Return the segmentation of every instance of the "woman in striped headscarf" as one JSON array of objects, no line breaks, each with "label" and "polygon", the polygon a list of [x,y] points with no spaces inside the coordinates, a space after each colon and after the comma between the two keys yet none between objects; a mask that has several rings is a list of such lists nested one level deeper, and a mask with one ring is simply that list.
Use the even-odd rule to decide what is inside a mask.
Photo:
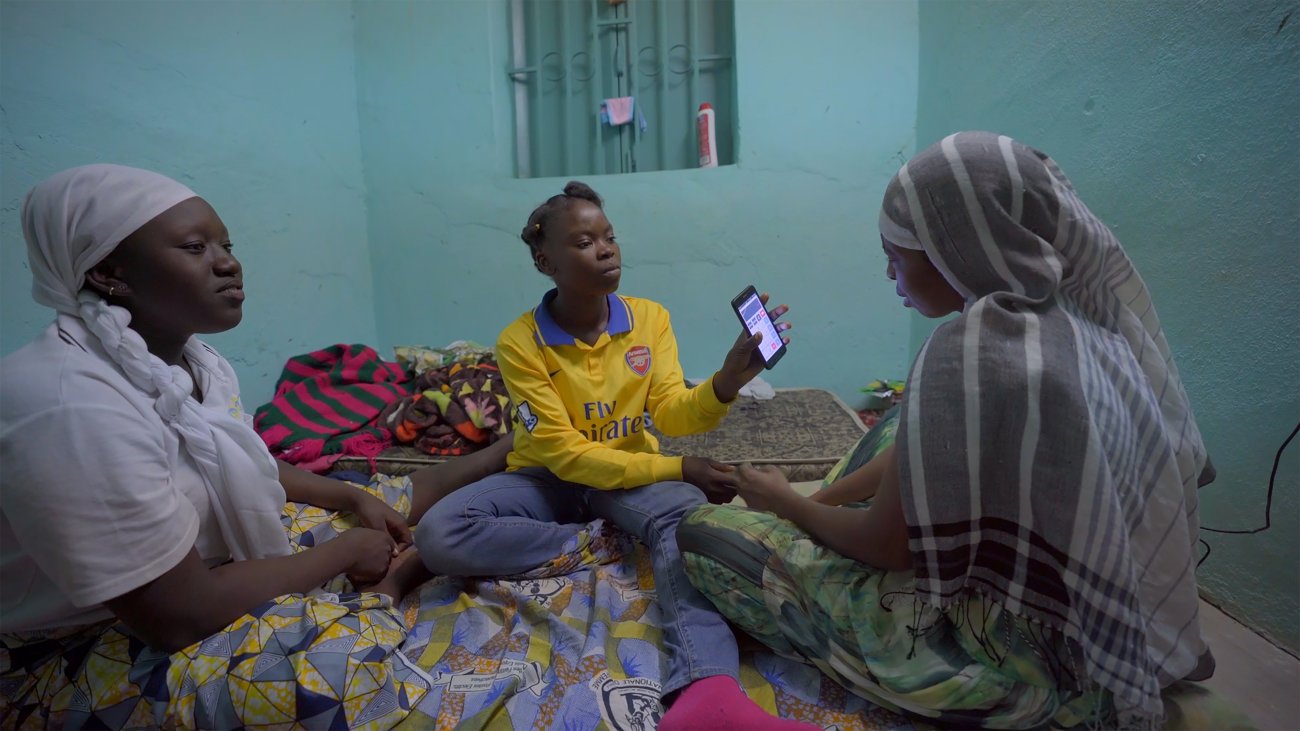
[{"label": "woman in striped headscarf", "polygon": [[[737,487],[749,505],[772,514],[708,505],[684,519],[678,536],[691,578],[729,617],[776,650],[812,662],[843,685],[879,704],[966,726],[1027,727],[1045,723],[1153,726],[1164,716],[1160,689],[1179,679],[1208,677],[1214,663],[1200,634],[1193,551],[1198,531],[1197,488],[1214,474],[1146,287],[1113,234],[1083,203],[1059,167],[1046,155],[1002,135],[968,131],[950,136],[905,164],[889,184],[880,216],[881,242],[903,303],[932,318],[961,313],[935,330],[913,364],[893,446],[880,444],[878,457],[815,499],[801,498],[775,470],[740,469]],[[867,510],[835,505],[875,497]]]}]

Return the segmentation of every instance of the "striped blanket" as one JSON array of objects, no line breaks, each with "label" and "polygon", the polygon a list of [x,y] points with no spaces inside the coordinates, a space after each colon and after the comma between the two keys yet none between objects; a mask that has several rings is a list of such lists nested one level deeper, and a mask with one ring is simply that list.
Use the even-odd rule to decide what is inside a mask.
[{"label": "striped blanket", "polygon": [[385,407],[411,394],[409,374],[398,364],[383,361],[374,350],[366,346],[340,344],[288,359],[282,372],[272,401],[256,410],[254,427],[275,457],[309,470],[322,472],[342,455],[357,455],[372,459],[393,443],[392,431],[374,422]]}]

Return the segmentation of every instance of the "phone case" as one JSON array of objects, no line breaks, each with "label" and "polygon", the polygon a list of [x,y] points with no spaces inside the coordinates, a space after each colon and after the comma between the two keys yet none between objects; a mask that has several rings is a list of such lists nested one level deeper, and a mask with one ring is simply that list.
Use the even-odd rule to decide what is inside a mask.
[{"label": "phone case", "polygon": [[[755,332],[750,330],[740,309],[751,297],[758,297],[758,292],[754,286],[750,285],[734,298],[731,303],[733,311],[737,316],[744,330],[751,335]],[[779,349],[769,359],[765,359],[764,370],[770,370],[785,355],[787,348],[784,342],[779,340],[779,331],[773,322],[773,328],[777,333],[778,340],[781,344]],[[764,308],[764,317],[770,321],[770,317]]]}]

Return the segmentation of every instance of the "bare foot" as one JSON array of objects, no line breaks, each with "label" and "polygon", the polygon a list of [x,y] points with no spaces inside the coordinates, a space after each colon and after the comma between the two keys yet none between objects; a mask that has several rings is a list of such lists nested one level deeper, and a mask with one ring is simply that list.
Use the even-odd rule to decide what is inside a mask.
[{"label": "bare foot", "polygon": [[1209,648],[1199,657],[1197,666],[1183,679],[1191,681],[1202,681],[1210,679],[1214,674],[1216,667],[1216,661]]},{"label": "bare foot", "polygon": [[356,585],[356,590],[387,594],[392,597],[395,603],[400,602],[401,598],[421,584],[433,578],[433,574],[427,569],[419,558],[417,549],[412,546],[403,550],[391,561],[387,574],[376,583],[367,585]]}]

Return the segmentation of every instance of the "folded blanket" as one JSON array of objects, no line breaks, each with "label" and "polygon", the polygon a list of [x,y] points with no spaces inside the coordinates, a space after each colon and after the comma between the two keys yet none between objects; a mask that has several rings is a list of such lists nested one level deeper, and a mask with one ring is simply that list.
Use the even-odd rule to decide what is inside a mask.
[{"label": "folded blanket", "polygon": [[509,432],[512,424],[509,396],[499,370],[489,357],[485,356],[477,363],[459,362],[427,371],[417,377],[414,383],[416,393],[386,407],[379,423],[392,431],[399,442],[412,444],[421,451],[435,455],[460,455],[485,447]]},{"label": "folded blanket", "polygon": [[475,364],[491,359],[494,354],[492,347],[467,340],[456,340],[442,347],[433,347],[413,345],[400,345],[394,347],[394,357],[404,370],[418,376],[428,371],[456,363]]},{"label": "folded blanket", "polygon": [[400,365],[383,361],[373,349],[363,345],[337,344],[321,350],[289,358],[278,382],[274,398],[255,412],[254,427],[275,457],[309,470],[323,472],[342,455],[356,455],[372,459],[393,443],[392,431],[375,421],[386,407],[410,395],[409,375]]}]

